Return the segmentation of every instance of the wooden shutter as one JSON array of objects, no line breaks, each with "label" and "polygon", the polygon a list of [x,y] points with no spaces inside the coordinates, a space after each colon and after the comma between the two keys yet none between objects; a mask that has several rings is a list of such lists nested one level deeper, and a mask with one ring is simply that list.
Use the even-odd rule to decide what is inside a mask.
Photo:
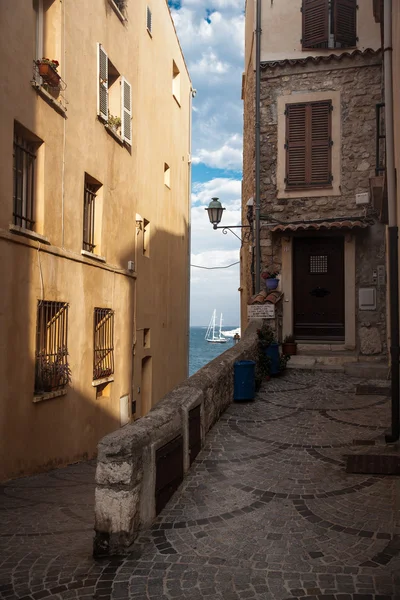
[{"label": "wooden shutter", "polygon": [[293,104],[286,105],[286,176],[285,181],[287,189],[322,187],[330,186],[332,181],[331,172],[331,112],[332,108],[331,100],[311,103]]},{"label": "wooden shutter", "polygon": [[302,41],[302,48],[328,47],[329,33],[329,0],[303,0],[302,9],[303,30]]},{"label": "wooden shutter", "polygon": [[132,144],[132,97],[131,86],[129,82],[123,77],[121,79],[121,136],[126,143]]},{"label": "wooden shutter", "polygon": [[306,178],[306,114],[307,104],[290,104],[286,106],[286,147],[286,187],[302,187],[307,183]]},{"label": "wooden shutter", "polygon": [[331,114],[332,106],[330,101],[311,103],[308,107],[310,112],[310,143],[309,158],[307,162],[308,171],[307,176],[308,183],[312,186],[325,186],[331,184]]},{"label": "wooden shutter", "polygon": [[103,120],[108,121],[108,55],[100,44],[98,44],[98,114]]},{"label": "wooden shutter", "polygon": [[340,43],[340,47],[353,47],[357,45],[356,28],[357,5],[356,0],[334,0],[333,9],[333,14],[334,34],[335,46]]}]

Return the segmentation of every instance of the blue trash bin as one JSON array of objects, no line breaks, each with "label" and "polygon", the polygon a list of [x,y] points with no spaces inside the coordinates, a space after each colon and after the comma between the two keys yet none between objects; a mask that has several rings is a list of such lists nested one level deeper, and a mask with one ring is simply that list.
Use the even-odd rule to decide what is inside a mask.
[{"label": "blue trash bin", "polygon": [[270,360],[270,376],[274,376],[279,374],[280,364],[279,344],[276,342],[271,342],[268,347],[264,349],[265,354]]},{"label": "blue trash bin", "polygon": [[242,360],[234,363],[234,401],[240,401],[253,400],[255,396],[255,361],[249,360]]}]

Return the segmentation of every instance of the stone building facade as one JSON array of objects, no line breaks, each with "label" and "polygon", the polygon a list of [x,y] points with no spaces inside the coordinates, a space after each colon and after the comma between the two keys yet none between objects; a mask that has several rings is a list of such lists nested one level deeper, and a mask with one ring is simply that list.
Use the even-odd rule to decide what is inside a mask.
[{"label": "stone building facade", "polygon": [[[382,99],[382,60],[379,45],[379,29],[374,22],[371,10],[357,10],[359,39],[355,48],[341,50],[329,48],[303,49],[300,42],[302,26],[301,11],[296,14],[295,8],[307,9],[307,2],[283,2],[279,7],[262,5],[263,17],[261,77],[261,119],[260,194],[261,218],[260,238],[262,271],[279,271],[280,289],[284,293],[282,331],[283,336],[294,334],[297,340],[319,342],[334,341],[365,356],[380,357],[386,354],[386,226],[380,222],[370,200],[370,180],[376,173],[376,107]],[[254,178],[254,132],[250,106],[256,90],[249,89],[251,78],[244,82],[245,100],[243,206],[248,200]],[[268,35],[273,27],[273,36],[278,37],[280,23],[286,27],[285,36],[272,47]],[[252,292],[244,278],[242,317]],[[249,248],[243,247],[243,256],[249,255]]]}]

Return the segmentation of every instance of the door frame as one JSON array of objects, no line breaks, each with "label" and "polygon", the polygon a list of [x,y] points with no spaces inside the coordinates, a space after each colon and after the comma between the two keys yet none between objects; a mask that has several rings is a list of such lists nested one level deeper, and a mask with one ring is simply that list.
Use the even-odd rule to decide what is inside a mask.
[{"label": "door frame", "polygon": [[[344,344],[346,349],[353,350],[356,348],[356,242],[354,233],[347,233],[343,232],[344,242],[344,299],[345,321],[345,337]],[[293,235],[289,236],[282,236],[282,265],[281,286],[284,293],[283,302],[283,318],[282,329],[283,337],[293,334],[294,322],[293,273]],[[303,233],[297,237],[312,237],[312,235]],[[315,233],[320,237],[328,234],[319,231]]]}]

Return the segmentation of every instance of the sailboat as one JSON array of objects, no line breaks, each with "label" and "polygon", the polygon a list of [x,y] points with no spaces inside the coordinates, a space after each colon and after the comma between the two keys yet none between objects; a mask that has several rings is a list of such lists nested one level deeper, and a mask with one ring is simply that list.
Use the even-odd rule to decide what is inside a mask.
[{"label": "sailboat", "polygon": [[212,343],[227,343],[227,338],[223,337],[221,332],[222,322],[222,312],[220,317],[219,330],[216,334],[216,309],[214,309],[205,337],[205,341]]}]

